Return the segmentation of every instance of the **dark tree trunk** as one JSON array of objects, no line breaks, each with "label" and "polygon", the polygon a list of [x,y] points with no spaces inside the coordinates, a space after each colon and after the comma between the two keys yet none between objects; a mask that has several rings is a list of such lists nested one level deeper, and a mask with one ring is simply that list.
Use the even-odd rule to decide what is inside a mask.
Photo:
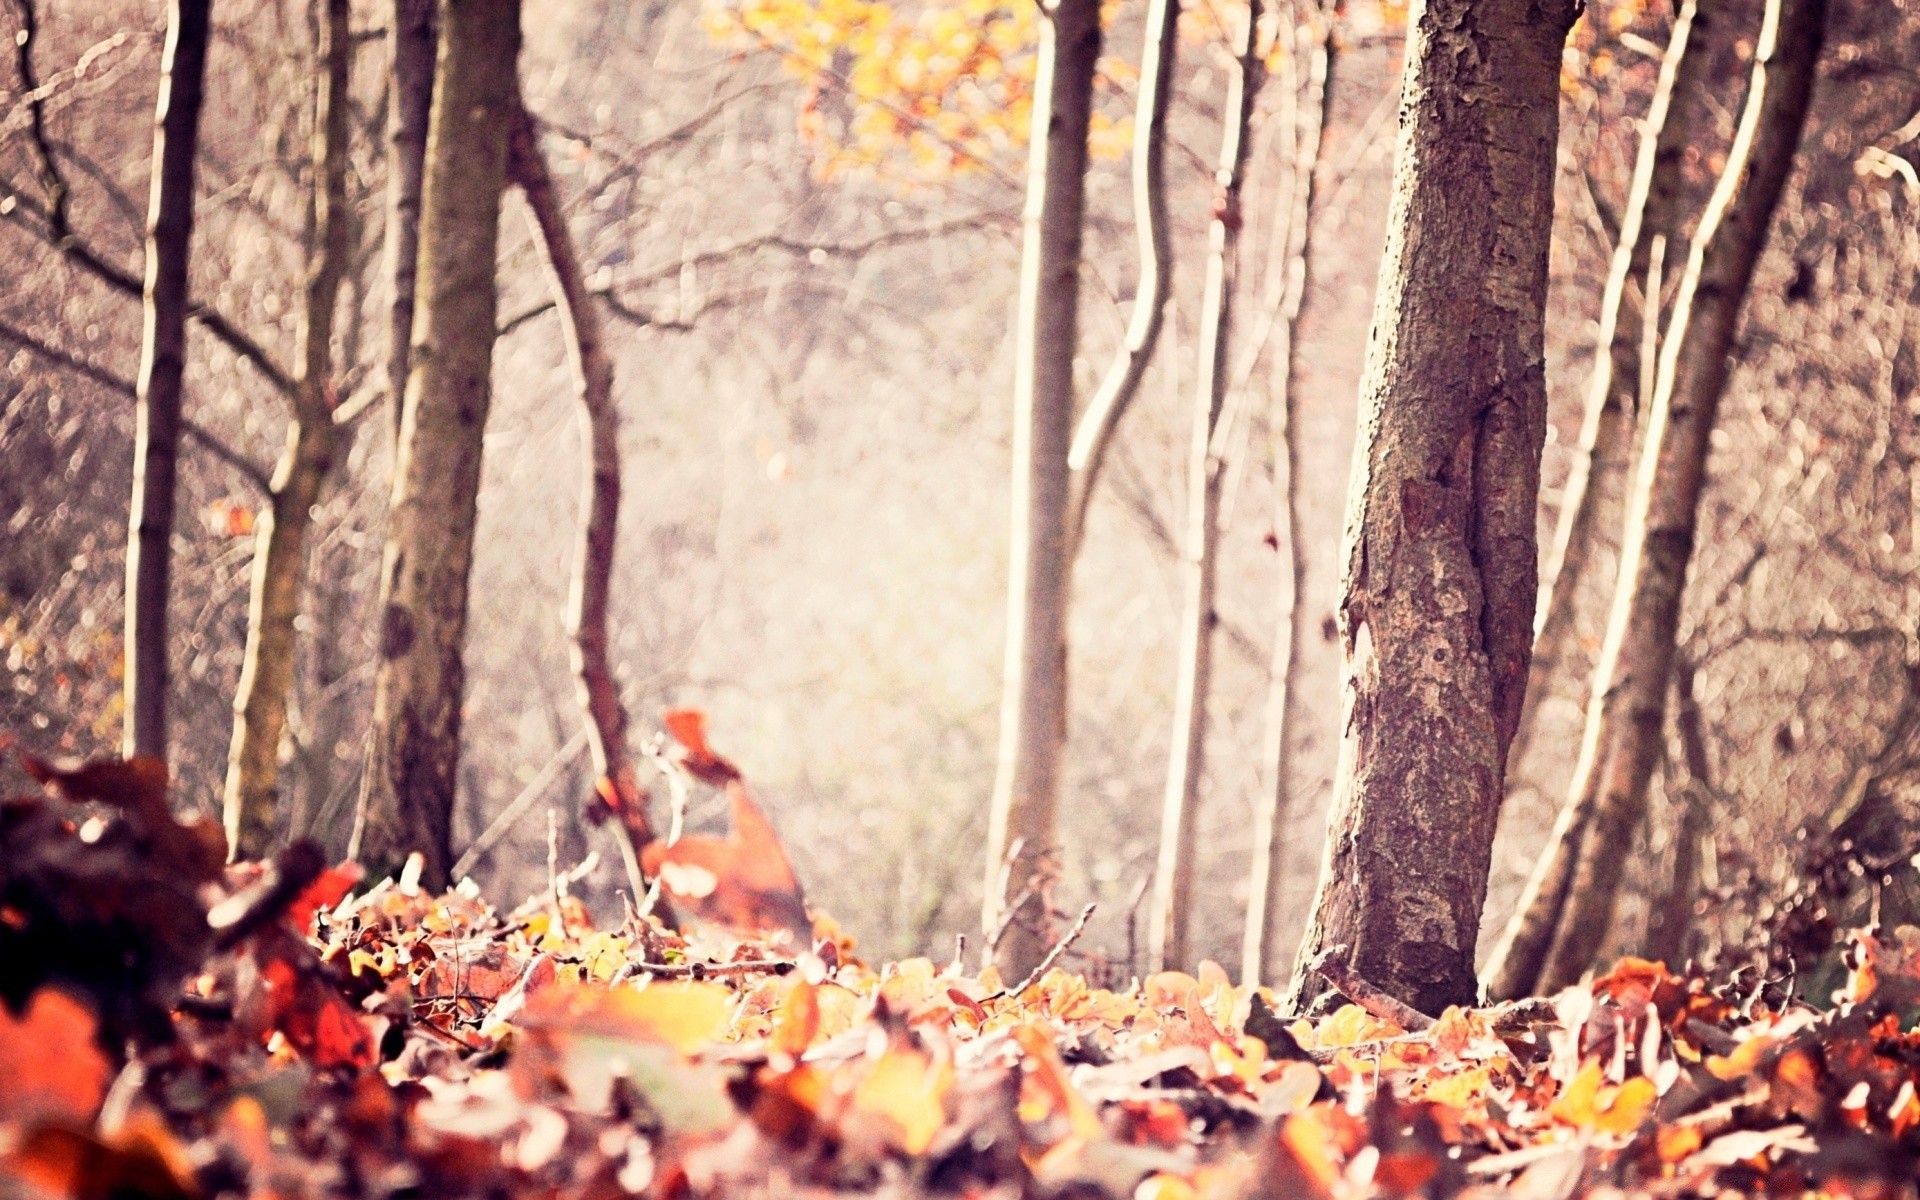
[{"label": "dark tree trunk", "polygon": [[602,323],[586,281],[551,173],[539,150],[532,118],[522,109],[516,114],[509,152],[509,177],[522,191],[545,258],[579,396],[589,460],[583,492],[583,529],[569,599],[568,617],[572,640],[572,661],[599,789],[617,819],[616,831],[636,900],[645,893],[634,848],[651,840],[645,793],[627,743],[628,715],[620,697],[611,662],[609,629],[612,579],[621,491],[618,411],[613,392],[614,368],[604,340]]},{"label": "dark tree trunk", "polygon": [[135,454],[126,577],[124,753],[166,756],[170,545],[175,519],[177,461],[182,419],[197,139],[211,23],[211,0],[175,0],[170,4],[156,116],[146,249],[142,355],[137,382]]},{"label": "dark tree trunk", "polygon": [[464,682],[463,651],[484,430],[491,397],[490,372],[497,317],[496,262],[509,129],[518,105],[516,63],[520,40],[518,0],[449,0],[444,4],[423,194],[414,348],[395,467],[396,482],[382,576],[382,614],[370,753],[353,844],[356,854],[376,871],[394,869],[410,851],[425,855],[424,885],[435,889],[448,883]]},{"label": "dark tree trunk", "polygon": [[1579,8],[1577,0],[1434,0],[1413,9],[1404,79],[1403,122],[1367,366],[1348,515],[1341,625],[1345,663],[1345,715],[1339,773],[1318,892],[1288,998],[1297,1008],[1326,987],[1308,965],[1324,951],[1341,945],[1348,970],[1426,1013],[1476,999],[1473,957],[1503,787],[1506,752],[1520,717],[1530,651],[1537,572],[1536,511],[1546,416],[1543,341],[1562,45]]},{"label": "dark tree trunk", "polygon": [[1568,799],[1517,919],[1524,932],[1545,925],[1550,937],[1514,941],[1494,981],[1501,994],[1554,991],[1578,979],[1593,961],[1609,928],[1621,875],[1619,867],[1645,814],[1649,781],[1661,755],[1677,629],[1717,409],[1729,374],[1740,312],[1796,156],[1824,36],[1827,0],[1768,0],[1745,110],[1720,179],[1695,235],[1661,354],[1644,446],[1629,496],[1618,584],[1590,700],[1585,734]]},{"label": "dark tree trunk", "polygon": [[[990,821],[984,923],[989,935],[1000,927],[1003,905],[1024,893],[1054,841],[1067,715],[1068,514],[1071,478],[1068,459],[1074,404],[1073,381],[1089,129],[1094,75],[1102,41],[1098,0],[1057,0],[1041,27],[1017,312],[1008,628],[1000,745]],[[1015,914],[997,952],[1003,967],[1018,976],[1037,964],[1048,946],[1044,915],[1036,901]]]}]

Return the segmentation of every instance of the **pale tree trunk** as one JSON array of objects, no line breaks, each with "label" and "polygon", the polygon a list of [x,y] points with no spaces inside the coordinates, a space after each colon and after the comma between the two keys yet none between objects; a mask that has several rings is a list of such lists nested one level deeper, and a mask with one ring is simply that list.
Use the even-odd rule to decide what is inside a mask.
[{"label": "pale tree trunk", "polygon": [[1639,280],[1650,319],[1657,322],[1659,298],[1648,286],[1659,274],[1649,270],[1651,244],[1664,236],[1667,257],[1676,258],[1682,249],[1684,153],[1700,132],[1695,121],[1712,84],[1711,57],[1697,44],[1695,0],[1681,0],[1640,133],[1640,141],[1600,306],[1594,366],[1572,463],[1543,563],[1525,713],[1510,756],[1517,784],[1538,731],[1539,709],[1573,646],[1577,595],[1591,556],[1605,496],[1612,494],[1626,472],[1642,371],[1641,329],[1625,318],[1629,288]]},{"label": "pale tree trunk", "polygon": [[569,595],[568,620],[572,638],[571,657],[590,749],[601,793],[616,816],[616,828],[637,900],[645,892],[633,846],[651,840],[644,790],[626,740],[628,719],[613,672],[609,646],[609,612],[621,489],[618,410],[613,393],[614,366],[604,340],[602,323],[587,283],[550,171],[539,150],[533,121],[523,108],[515,114],[509,150],[508,177],[522,191],[547,267],[580,402],[589,460],[583,497],[583,532]]},{"label": "pale tree trunk", "polygon": [[1241,195],[1248,128],[1261,80],[1262,63],[1254,45],[1260,4],[1251,0],[1234,34],[1235,72],[1229,76],[1203,291],[1196,366],[1195,401],[1188,464],[1188,495],[1181,549],[1182,605],[1177,653],[1172,736],[1157,867],[1148,923],[1148,961],[1155,970],[1188,966],[1198,799],[1205,765],[1206,707],[1210,691],[1221,492],[1224,472],[1213,447],[1225,400],[1241,220]]},{"label": "pale tree trunk", "polygon": [[[1255,798],[1248,903],[1242,943],[1242,981],[1251,985],[1278,978],[1288,965],[1279,935],[1280,882],[1286,848],[1282,833],[1291,802],[1292,744],[1297,726],[1305,648],[1310,635],[1311,613],[1304,601],[1308,569],[1301,502],[1302,436],[1299,426],[1300,396],[1298,326],[1310,277],[1312,223],[1315,181],[1329,122],[1337,10],[1311,5],[1312,30],[1285,62],[1289,134],[1292,140],[1289,197],[1283,214],[1281,304],[1275,325],[1271,435],[1276,484],[1274,520],[1288,552],[1269,674],[1269,693],[1260,764],[1266,774],[1264,798]],[[1298,76],[1304,62],[1304,88]]]},{"label": "pale tree trunk", "polygon": [[1667,880],[1651,903],[1645,944],[1641,949],[1644,957],[1680,968],[1691,936],[1703,838],[1711,836],[1712,777],[1696,690],[1696,669],[1684,654],[1677,654],[1673,668],[1675,731],[1683,753],[1679,769],[1662,773],[1669,807],[1679,809],[1673,832],[1673,857]]},{"label": "pale tree trunk", "polygon": [[447,884],[465,676],[463,654],[484,428],[491,399],[490,372],[497,317],[496,261],[510,122],[518,104],[516,61],[520,43],[518,0],[450,0],[444,4],[423,192],[414,348],[395,467],[395,484],[382,576],[382,610],[370,752],[353,843],[354,853],[375,870],[390,870],[414,850],[425,855],[424,884],[433,889]]},{"label": "pale tree trunk", "polygon": [[338,454],[340,436],[334,424],[332,335],[340,288],[348,266],[350,214],[345,193],[350,116],[347,94],[352,53],[349,0],[326,0],[316,55],[321,65],[313,137],[314,225],[305,282],[305,306],[296,349],[296,388],[287,444],[273,478],[268,504],[257,521],[246,649],[235,701],[236,718],[224,795],[224,818],[230,853],[239,859],[262,858],[271,851],[277,814],[279,759],[295,672],[296,629],[306,572],[307,545],[314,512]]},{"label": "pale tree trunk", "polygon": [[1071,472],[1068,557],[1072,561],[1083,541],[1092,493],[1121,418],[1137,394],[1152,358],[1171,293],[1172,255],[1165,183],[1166,118],[1172,95],[1181,6],[1178,0],[1149,0],[1132,146],[1132,193],[1140,267],[1139,279],[1126,333],[1106,376],[1077,423],[1068,459]]},{"label": "pale tree trunk", "polygon": [[136,383],[136,431],[126,570],[125,669],[123,754],[165,757],[167,747],[168,613],[171,539],[175,521],[177,460],[182,421],[196,153],[211,25],[211,0],[175,0],[170,4],[155,121],[145,259],[142,355]]},{"label": "pale tree trunk", "polygon": [[422,185],[432,96],[436,39],[435,0],[393,0],[389,14],[388,40],[391,76],[388,115],[387,202],[383,273],[389,285],[387,375],[394,444],[398,445],[404,394],[409,373],[416,284]]},{"label": "pale tree trunk", "polygon": [[[988,934],[999,928],[1005,901],[1023,894],[1053,842],[1067,719],[1066,624],[1069,583],[1069,440],[1073,416],[1073,363],[1077,342],[1078,294],[1093,79],[1101,42],[1098,0],[1054,0],[1041,27],[1017,311],[1008,626],[1001,737],[991,810],[983,919]],[[997,952],[1002,965],[1017,974],[1035,966],[1048,947],[1042,900],[1015,914]]]},{"label": "pale tree trunk", "polygon": [[1725,166],[1695,235],[1661,353],[1645,440],[1629,496],[1618,583],[1589,703],[1586,729],[1567,802],[1488,977],[1497,995],[1552,991],[1576,981],[1591,964],[1609,928],[1625,856],[1646,809],[1648,784],[1663,750],[1664,721],[1679,617],[1717,408],[1729,374],[1739,315],[1795,156],[1808,108],[1826,22],[1826,0],[1768,0],[1745,109]]},{"label": "pale tree trunk", "polygon": [[1366,370],[1347,521],[1341,614],[1345,707],[1337,783],[1316,899],[1289,990],[1289,1005],[1303,1007],[1326,990],[1312,963],[1339,946],[1347,970],[1425,1013],[1475,1000],[1473,955],[1503,787],[1506,751],[1518,722],[1526,678],[1537,573],[1536,509],[1546,417],[1543,332],[1555,168],[1561,52],[1578,0],[1429,0],[1410,11],[1400,142]]}]

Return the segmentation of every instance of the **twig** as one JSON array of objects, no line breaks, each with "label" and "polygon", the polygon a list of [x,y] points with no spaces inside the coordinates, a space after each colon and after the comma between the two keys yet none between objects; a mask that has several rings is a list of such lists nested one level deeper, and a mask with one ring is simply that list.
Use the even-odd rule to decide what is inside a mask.
[{"label": "twig", "polygon": [[697,962],[681,964],[630,962],[615,974],[612,983],[619,984],[641,973],[657,978],[690,979],[694,980],[762,973],[783,976],[795,970],[798,964],[794,961],[782,959],[731,963],[707,963]]},{"label": "twig", "polygon": [[1434,1025],[1434,1019],[1382,991],[1355,974],[1346,961],[1350,948],[1344,944],[1329,947],[1314,959],[1309,969],[1331,982],[1337,990],[1360,1008],[1379,1019],[1392,1021],[1411,1033],[1424,1030]]},{"label": "twig", "polygon": [[1098,905],[1094,902],[1088,902],[1074,923],[1065,934],[1049,951],[1026,978],[1017,985],[987,998],[996,999],[1011,995],[1018,996],[1041,979],[1052,968],[1084,931],[1086,924]]}]

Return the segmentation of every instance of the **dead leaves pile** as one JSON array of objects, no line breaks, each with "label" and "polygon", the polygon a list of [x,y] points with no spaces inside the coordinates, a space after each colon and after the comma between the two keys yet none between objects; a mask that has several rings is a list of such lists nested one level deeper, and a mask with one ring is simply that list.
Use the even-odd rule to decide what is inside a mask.
[{"label": "dead leaves pile", "polygon": [[[1855,936],[1851,980],[1831,1008],[1771,1008],[1636,960],[1550,1000],[1445,1014],[1416,1032],[1350,1004],[1315,1022],[1276,1019],[1267,993],[1236,985],[1212,963],[1109,991],[1058,968],[1016,991],[994,971],[917,959],[869,967],[827,917],[814,918],[812,947],[796,945],[790,912],[764,862],[746,882],[773,934],[682,936],[631,910],[617,928],[597,928],[561,883],[510,912],[494,910],[469,883],[436,897],[405,875],[362,888],[353,868],[326,869],[311,845],[215,877],[193,832],[99,780],[128,780],[127,776],[47,772],[65,794],[12,802],[0,824],[13,858],[0,860],[0,936],[47,959],[11,962],[0,1022],[0,1195],[73,1198],[528,1196],[576,1198],[836,1195],[1189,1198],[1798,1194],[1912,1196],[1920,1149],[1920,1035],[1909,1032],[1920,996],[1920,931]],[[733,839],[653,855],[698,879],[703,915],[724,925],[742,840],[771,836],[756,808]],[[160,939],[110,970],[85,970],[76,928]],[[144,904],[130,883],[202,866]],[[163,1030],[152,1029],[146,999],[164,988],[173,999]],[[30,894],[63,879],[92,882],[93,896]],[[196,922],[180,921],[184,885]]]}]

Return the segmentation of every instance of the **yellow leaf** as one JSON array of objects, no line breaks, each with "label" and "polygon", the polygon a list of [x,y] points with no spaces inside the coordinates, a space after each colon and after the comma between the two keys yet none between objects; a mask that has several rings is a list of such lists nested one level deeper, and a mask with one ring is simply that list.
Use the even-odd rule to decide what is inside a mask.
[{"label": "yellow leaf", "polygon": [[1652,1080],[1637,1076],[1618,1086],[1604,1086],[1602,1069],[1598,1057],[1591,1057],[1549,1108],[1550,1115],[1577,1127],[1604,1133],[1623,1134],[1637,1130],[1649,1115],[1658,1096]]},{"label": "yellow leaf", "polygon": [[912,1047],[889,1045],[854,1090],[851,1104],[856,1111],[890,1120],[899,1129],[898,1147],[909,1155],[923,1154],[945,1122],[945,1099],[952,1086],[954,1074],[950,1064]]}]

